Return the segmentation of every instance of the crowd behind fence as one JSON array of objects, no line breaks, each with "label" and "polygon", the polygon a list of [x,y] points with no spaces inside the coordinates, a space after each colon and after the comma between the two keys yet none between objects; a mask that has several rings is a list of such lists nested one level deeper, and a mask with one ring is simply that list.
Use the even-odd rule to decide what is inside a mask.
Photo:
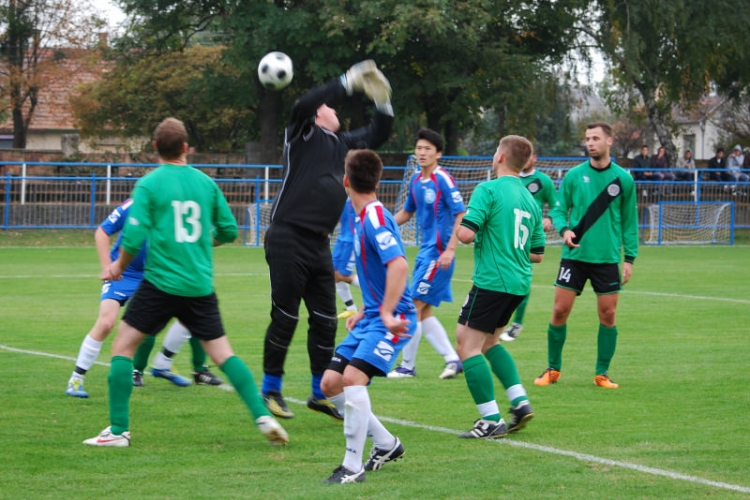
[{"label": "crowd behind fence", "polygon": [[[128,198],[137,179],[158,165],[141,164],[0,162],[6,174],[0,177],[0,229],[95,229],[114,208]],[[281,165],[193,165],[212,176],[223,192],[238,222],[244,242],[249,245],[260,245],[269,221],[270,208],[281,185]],[[720,182],[708,180],[708,169],[694,169],[680,181],[636,181],[640,221],[647,226],[647,207],[666,201],[689,202],[732,201],[734,208],[734,223],[736,228],[750,228],[750,182]],[[443,157],[440,162],[454,177],[467,203],[476,184],[492,178],[492,157]],[[386,166],[377,196],[393,213],[403,206],[408,180],[419,168],[412,155],[405,166]],[[568,170],[586,159],[582,158],[542,158],[537,159],[537,168],[549,175],[558,186]],[[406,245],[419,245],[419,233],[413,219],[401,229]],[[550,242],[559,241],[559,236],[550,231],[548,238]]]}]

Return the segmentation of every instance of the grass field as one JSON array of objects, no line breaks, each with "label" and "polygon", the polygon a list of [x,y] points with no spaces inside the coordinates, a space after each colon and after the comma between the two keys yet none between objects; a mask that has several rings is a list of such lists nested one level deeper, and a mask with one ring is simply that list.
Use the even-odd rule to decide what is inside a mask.
[{"label": "grass field", "polygon": [[[407,457],[368,475],[366,483],[340,486],[319,484],[343,459],[344,443],[341,424],[303,407],[310,390],[303,318],[288,357],[284,392],[296,417],[283,423],[292,441],[286,448],[269,448],[235,393],[211,387],[175,388],[165,381],[146,377],[146,387],[134,389],[131,410],[132,448],[99,450],[80,444],[108,425],[107,366],[96,365],[86,377],[87,401],[63,395],[81,340],[92,325],[98,310],[98,261],[90,240],[40,234],[11,237],[0,233],[0,364],[3,368],[0,438],[2,453],[0,498],[212,499],[217,498],[309,499],[354,498],[370,499],[601,498],[750,498],[750,446],[748,377],[750,285],[749,247],[642,247],[631,282],[621,295],[618,311],[619,345],[609,373],[622,387],[612,392],[593,386],[597,323],[594,296],[589,289],[579,298],[570,320],[561,381],[552,387],[535,387],[532,380],[546,368],[546,333],[560,248],[549,247],[545,262],[537,266],[523,334],[507,348],[513,353],[537,416],[525,430],[501,441],[466,441],[456,438],[479,417],[462,377],[445,381],[437,379],[444,363],[426,341],[420,347],[416,380],[377,379],[370,388],[374,411],[404,443]],[[262,343],[270,309],[269,284],[262,249],[232,246],[216,249],[216,287],[228,335],[236,352],[260,380]],[[459,307],[471,284],[471,249],[461,246],[453,285],[454,301],[436,310],[452,339]],[[182,352],[175,363],[178,372],[189,373],[189,352]],[[505,414],[508,400],[497,383],[498,400]],[[109,339],[98,362],[109,363]]]}]

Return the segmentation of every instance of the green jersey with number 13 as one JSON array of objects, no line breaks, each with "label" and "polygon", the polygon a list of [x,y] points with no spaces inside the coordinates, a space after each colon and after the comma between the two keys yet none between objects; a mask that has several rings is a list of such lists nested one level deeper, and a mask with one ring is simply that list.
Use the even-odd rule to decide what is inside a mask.
[{"label": "green jersey with number 13", "polygon": [[137,182],[132,194],[133,202],[123,234],[122,246],[128,253],[137,254],[144,240],[148,242],[148,253],[144,277],[161,291],[178,296],[199,297],[213,293],[213,238],[224,244],[233,241],[238,235],[237,223],[222,193],[215,182],[207,175],[190,166],[165,164],[145,176]]}]

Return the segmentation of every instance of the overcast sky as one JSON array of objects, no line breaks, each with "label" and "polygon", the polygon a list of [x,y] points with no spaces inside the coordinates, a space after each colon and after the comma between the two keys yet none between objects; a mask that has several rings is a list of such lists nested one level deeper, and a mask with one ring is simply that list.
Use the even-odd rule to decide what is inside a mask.
[{"label": "overcast sky", "polygon": [[108,20],[110,27],[115,28],[125,19],[125,15],[115,2],[112,0],[92,0],[92,3],[97,10]]}]

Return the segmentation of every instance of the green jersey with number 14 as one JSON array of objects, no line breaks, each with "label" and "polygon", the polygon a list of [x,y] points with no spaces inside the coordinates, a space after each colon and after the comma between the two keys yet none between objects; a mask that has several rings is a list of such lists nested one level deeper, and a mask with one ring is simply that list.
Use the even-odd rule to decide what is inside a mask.
[{"label": "green jersey with number 14", "polygon": [[207,175],[190,166],[162,165],[138,181],[132,193],[133,202],[123,234],[122,247],[129,253],[136,255],[145,239],[148,243],[148,254],[145,270],[145,278],[160,290],[170,294],[188,297],[206,296],[213,292],[213,239],[225,243],[233,241],[238,235],[237,223],[222,193],[214,181]]},{"label": "green jersey with number 14", "polygon": [[478,288],[517,295],[525,295],[529,293],[532,273],[529,253],[540,254],[544,252],[545,236],[543,228],[541,210],[531,194],[518,177],[512,176],[504,176],[497,179],[484,182],[478,185],[473,192],[461,224],[475,232],[473,281]]}]

